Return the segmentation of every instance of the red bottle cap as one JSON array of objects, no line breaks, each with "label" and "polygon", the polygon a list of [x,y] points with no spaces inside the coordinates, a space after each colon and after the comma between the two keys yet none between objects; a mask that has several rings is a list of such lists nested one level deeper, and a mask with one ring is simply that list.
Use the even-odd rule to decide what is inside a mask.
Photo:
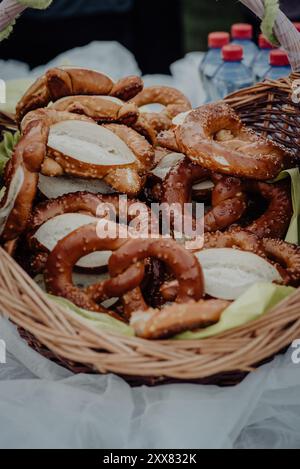
[{"label": "red bottle cap", "polygon": [[270,65],[275,66],[285,66],[289,65],[289,60],[287,55],[285,51],[281,49],[275,49],[277,50],[272,50],[270,53],[269,59]]},{"label": "red bottle cap", "polygon": [[231,45],[227,45],[223,46],[222,50],[222,54],[223,60],[228,61],[238,61],[242,60],[243,56],[243,49],[242,47],[238,45],[230,44]]},{"label": "red bottle cap", "polygon": [[297,30],[300,32],[300,22],[295,22],[293,23]]},{"label": "red bottle cap", "polygon": [[233,39],[252,39],[253,35],[253,28],[251,24],[245,23],[237,23],[232,25],[231,30],[231,35]]},{"label": "red bottle cap", "polygon": [[208,44],[209,48],[222,48],[224,45],[229,44],[230,40],[230,36],[229,33],[225,32],[213,32],[208,35]]},{"label": "red bottle cap", "polygon": [[276,47],[268,41],[266,37],[262,34],[260,34],[259,37],[259,48],[262,49],[275,49]]}]

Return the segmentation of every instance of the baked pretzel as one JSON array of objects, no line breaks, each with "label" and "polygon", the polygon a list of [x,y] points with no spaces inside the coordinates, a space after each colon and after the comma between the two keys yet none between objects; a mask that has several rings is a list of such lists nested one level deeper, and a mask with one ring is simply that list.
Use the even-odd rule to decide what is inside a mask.
[{"label": "baked pretzel", "polygon": [[85,288],[80,288],[74,285],[72,278],[72,272],[75,265],[81,257],[96,251],[113,251],[121,247],[127,240],[120,238],[109,238],[100,239],[97,233],[97,224],[88,224],[74,231],[58,242],[53,251],[49,254],[44,272],[44,278],[47,291],[51,294],[63,297],[71,301],[78,306],[82,308],[98,312],[107,313],[119,319],[123,319],[113,311],[108,310],[100,304],[107,299],[120,296],[140,285],[144,275],[144,267],[143,263],[136,263],[121,274]]},{"label": "baked pretzel", "polygon": [[5,194],[0,203],[0,241],[5,242],[16,239],[23,231],[26,227],[36,193],[38,181],[38,174],[45,156],[47,136],[48,136],[47,129],[41,122],[36,125],[31,127],[29,131],[21,138],[15,149],[12,157],[7,164],[4,177],[5,187],[6,187]]},{"label": "baked pretzel", "polygon": [[217,231],[213,233],[206,233],[204,237],[204,249],[213,248],[231,248],[240,249],[246,251],[252,252],[262,257],[266,257],[264,249],[261,241],[255,234],[245,230],[239,227],[230,230],[225,232]]},{"label": "baked pretzel", "polygon": [[[145,181],[144,174],[152,167],[154,156],[154,152],[152,146],[147,142],[145,138],[132,129],[126,126],[117,124],[106,124],[96,129],[103,128],[114,134],[125,143],[128,148],[134,155],[135,159],[132,163],[112,165],[105,165],[90,163],[76,159],[57,150],[52,148],[48,142],[47,153],[49,160],[46,160],[47,165],[42,167],[43,174],[46,175],[56,176],[61,175],[61,170],[66,174],[78,177],[97,179],[102,179],[117,191],[126,193],[132,195],[136,195],[142,188]],[[52,109],[38,109],[27,114],[23,120],[21,127],[23,132],[34,122],[38,120],[43,120],[49,127],[55,123],[72,120],[83,121],[91,124],[96,125],[92,119],[85,116]],[[57,166],[54,167],[53,159]],[[107,131],[103,137],[106,138]]]},{"label": "baked pretzel", "polygon": [[279,271],[283,279],[283,284],[299,287],[300,283],[300,247],[283,241],[278,239],[264,238],[262,240],[262,244],[266,254],[275,264]]},{"label": "baked pretzel", "polygon": [[[48,200],[37,205],[32,212],[28,225],[29,229],[26,235],[27,246],[29,251],[33,253],[31,260],[30,271],[36,274],[42,272],[48,257],[49,249],[38,241],[36,234],[41,226],[50,220],[52,220],[61,215],[73,213],[81,213],[95,217],[101,215],[110,217],[114,221],[118,219],[120,223],[131,222],[136,215],[135,210],[136,204],[143,205],[136,199],[126,199],[126,205],[122,203],[117,195],[109,195],[95,194],[87,192],[77,192],[63,195],[55,199]],[[99,206],[103,205],[102,213],[99,212]],[[144,209],[149,211],[145,204]],[[119,219],[124,217],[124,221]],[[120,209],[124,211],[121,214]]]},{"label": "baked pretzel", "polygon": [[[239,227],[225,232],[218,231],[213,233],[206,233],[204,239],[204,249],[231,248],[251,252],[263,258],[275,266],[282,280],[276,280],[276,283],[298,287],[300,284],[300,247],[283,241],[278,239],[268,238],[261,239],[253,233]],[[160,292],[165,301],[173,301],[178,292],[178,280],[169,280],[161,284]]]},{"label": "baked pretzel", "polygon": [[243,186],[246,191],[252,193],[257,193],[263,197],[268,202],[268,206],[265,212],[258,218],[246,227],[244,228],[255,234],[260,238],[264,237],[284,239],[289,226],[293,211],[289,184],[286,184],[285,181],[271,184],[253,181],[245,181]]},{"label": "baked pretzel", "polygon": [[[172,126],[172,119],[179,114],[191,110],[191,105],[188,99],[178,90],[174,88],[165,86],[154,86],[145,88],[130,101],[140,107],[140,115],[136,125],[137,130],[148,137],[153,144],[155,141],[157,132],[168,129]],[[147,111],[147,105],[151,104],[160,104],[165,107],[159,112]],[[145,111],[142,110],[143,106],[145,106]]]},{"label": "baked pretzel", "polygon": [[109,260],[109,271],[112,278],[126,272],[133,262],[140,262],[147,258],[155,258],[163,262],[172,272],[178,281],[178,288],[175,300],[176,304],[164,306],[161,310],[149,308],[141,294],[140,287],[124,295],[124,312],[138,336],[149,339],[154,339],[168,337],[180,331],[202,327],[218,321],[221,313],[230,303],[216,300],[208,301],[200,300],[204,292],[204,285],[202,269],[195,256],[174,241],[162,239],[156,240],[151,239],[139,240],[130,240],[113,253]]},{"label": "baked pretzel", "polygon": [[17,105],[16,110],[16,117],[19,122],[24,116],[28,112],[38,108],[47,106],[52,101],[56,101],[61,98],[66,96],[83,95],[108,95],[116,97],[126,101],[132,98],[143,89],[143,83],[140,77],[134,76],[130,76],[122,79],[115,83],[108,76],[96,71],[73,67],[57,67],[49,70],[41,77],[37,79],[33,85],[26,92]]},{"label": "baked pretzel", "polygon": [[47,144],[50,126],[65,120],[82,120],[94,122],[84,116],[64,112],[60,113],[49,110],[41,110],[32,116],[28,115],[28,119],[24,121],[22,129],[22,137],[14,149],[12,157],[7,164],[4,179],[6,190],[5,195],[0,204],[0,236],[2,241],[7,241],[15,239],[23,232],[26,227],[36,193],[39,174],[42,168],[47,152]]},{"label": "baked pretzel", "polygon": [[220,102],[213,104],[208,104],[195,109],[186,115],[182,124],[176,126],[172,129],[160,133],[157,138],[157,143],[171,150],[182,152],[196,163],[211,171],[234,176],[260,180],[273,179],[283,169],[285,161],[285,155],[283,151],[269,140],[257,135],[242,124],[237,114],[225,103]]},{"label": "baked pretzel", "polygon": [[275,265],[280,274],[283,279],[283,283],[288,285],[299,286],[300,280],[300,247],[297,246],[279,239],[267,238],[260,238],[254,234],[239,228],[223,233],[219,232],[215,233],[209,233],[205,235],[204,248],[215,248],[230,247],[253,252],[264,258],[265,258]]},{"label": "baked pretzel", "polygon": [[121,101],[117,98],[109,96],[88,96],[80,95],[78,96],[74,96],[61,98],[50,106],[53,109],[60,111],[66,111],[86,115],[99,123],[116,122],[121,124],[130,125],[134,124],[137,121],[139,114],[137,106],[133,103]]},{"label": "baked pretzel", "polygon": [[216,176],[187,158],[186,158],[172,168],[165,179],[162,184],[162,201],[169,204],[178,203],[184,209],[184,204],[190,202],[192,197],[192,187],[193,183],[202,179],[210,178],[216,182],[216,185],[212,192],[212,209],[204,215],[204,231],[214,231],[225,228],[240,219],[247,207],[245,194],[242,189],[242,183],[239,179],[232,177]]},{"label": "baked pretzel", "polygon": [[166,306],[162,309],[150,308],[146,311],[133,313],[130,323],[135,331],[136,335],[148,339],[158,339],[167,338],[175,334],[183,331],[206,327],[218,322],[223,311],[230,305],[229,301],[213,299],[211,300],[200,300],[196,302],[181,304],[174,303]]}]

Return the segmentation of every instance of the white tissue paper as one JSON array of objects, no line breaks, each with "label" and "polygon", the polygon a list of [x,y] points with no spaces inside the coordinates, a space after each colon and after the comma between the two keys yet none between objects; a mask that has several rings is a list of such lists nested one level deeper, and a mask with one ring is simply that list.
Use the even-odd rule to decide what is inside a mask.
[{"label": "white tissue paper", "polygon": [[[0,318],[0,340],[5,341],[7,357],[6,363],[0,363],[0,417],[1,423],[0,448],[200,448],[300,448],[300,365],[292,362],[292,348],[249,375],[237,386],[225,388],[192,384],[177,384],[163,385],[151,388],[144,386],[132,388],[122,379],[113,375],[76,375],[41,356],[30,348],[24,340],[20,338],[15,327],[4,318]],[[101,70],[117,79],[126,74],[139,74],[139,69],[132,55],[117,43],[95,43],[64,53],[49,65],[72,64]],[[188,95],[194,106],[202,104],[204,95],[198,73],[201,54],[193,52],[171,66],[172,76],[146,76],[146,85],[163,84],[176,86]],[[28,69],[24,64],[13,62],[1,63],[1,77],[12,79],[40,74],[50,65],[40,67],[29,74]]]},{"label": "white tissue paper", "polygon": [[283,355],[279,355],[270,363],[250,374],[239,385],[225,388],[192,384],[173,384],[150,387],[143,386],[132,388],[122,379],[113,375],[75,375],[44,358],[28,347],[27,343],[20,338],[15,328],[6,320],[0,317],[0,334],[7,346],[7,364],[0,364],[0,415],[1,419],[0,448],[193,448],[294,448],[300,446],[300,365],[292,362],[292,348]]}]

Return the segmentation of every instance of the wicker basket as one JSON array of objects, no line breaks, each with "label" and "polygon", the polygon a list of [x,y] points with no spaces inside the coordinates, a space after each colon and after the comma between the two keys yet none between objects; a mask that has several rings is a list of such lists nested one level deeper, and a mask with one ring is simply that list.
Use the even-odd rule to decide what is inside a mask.
[{"label": "wicker basket", "polygon": [[[176,381],[184,381],[223,385],[236,384],[259,365],[271,359],[274,355],[287,348],[293,340],[300,337],[300,289],[259,319],[211,338],[200,340],[180,340],[148,341],[140,338],[123,336],[90,328],[82,319],[51,300],[4,250],[0,247],[0,311],[8,317],[19,327],[20,335],[38,352],[74,372],[101,373],[113,372],[123,377],[133,385],[142,384],[152,385]],[[227,100],[240,114],[247,124],[283,145],[294,156],[300,144],[299,127],[296,123],[300,116],[300,108],[289,100],[292,78],[264,83],[228,96]],[[294,110],[289,112],[285,110],[287,104]],[[8,121],[8,127],[13,126],[13,122]],[[271,116],[276,116],[276,123],[272,120]],[[273,132],[275,124],[279,132]]]},{"label": "wicker basket", "polygon": [[271,311],[257,320],[214,337],[201,340],[174,340],[152,341],[105,332],[91,328],[78,316],[54,302],[45,294],[25,272],[4,250],[0,247],[0,310],[12,320],[21,330],[21,334],[38,352],[75,372],[104,373],[112,372],[120,375],[133,384],[155,384],[173,381],[195,381],[203,383],[227,385],[239,382],[247,373],[255,368],[255,364],[264,362],[278,352],[285,348],[296,338],[300,338],[300,289]]},{"label": "wicker basket", "polygon": [[289,77],[278,80],[267,80],[252,87],[241,90],[230,95],[226,98],[226,102],[231,105],[240,116],[245,124],[264,136],[269,138],[275,142],[291,155],[292,161],[297,166],[300,162],[300,98],[298,103],[292,101],[292,85],[298,83],[297,88],[300,89],[300,73],[293,73]]}]

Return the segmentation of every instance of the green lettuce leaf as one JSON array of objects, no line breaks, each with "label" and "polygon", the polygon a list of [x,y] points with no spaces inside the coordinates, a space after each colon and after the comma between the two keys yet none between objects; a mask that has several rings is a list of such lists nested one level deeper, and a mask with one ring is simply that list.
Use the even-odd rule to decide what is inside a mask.
[{"label": "green lettuce leaf", "polygon": [[273,182],[276,182],[286,178],[290,177],[291,181],[291,194],[293,209],[293,213],[285,240],[285,241],[296,244],[300,244],[299,224],[300,208],[300,174],[298,168],[292,168],[294,169],[283,170]]},{"label": "green lettuce leaf", "polygon": [[102,330],[114,331],[123,335],[130,336],[134,336],[134,332],[132,328],[126,324],[112,317],[107,314],[88,311],[78,307],[71,302],[63,298],[51,295],[48,295],[51,299],[62,306],[66,308],[72,313],[81,316],[82,320],[90,327]]},{"label": "green lettuce leaf", "polygon": [[7,131],[6,131],[2,133],[3,139],[0,143],[0,177],[3,173],[4,169],[7,162],[11,157],[15,146],[18,142],[20,138],[20,134],[19,131],[15,132],[15,133]]}]

